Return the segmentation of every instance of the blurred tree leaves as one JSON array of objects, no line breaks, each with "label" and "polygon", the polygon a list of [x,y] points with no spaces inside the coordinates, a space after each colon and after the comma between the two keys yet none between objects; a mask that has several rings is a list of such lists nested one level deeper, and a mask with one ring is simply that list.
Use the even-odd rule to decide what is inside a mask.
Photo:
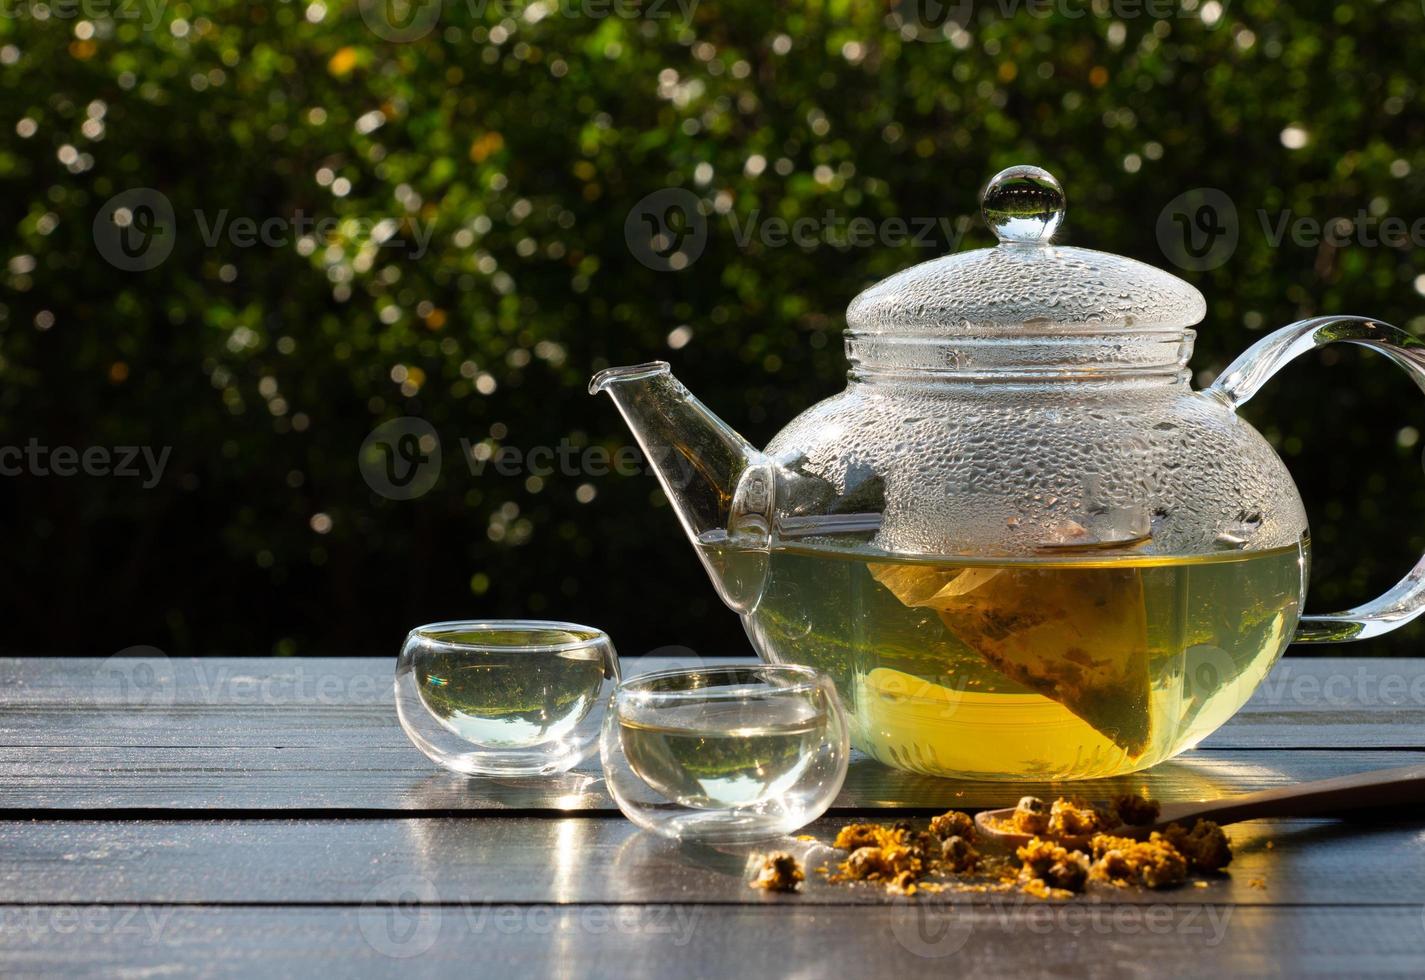
[{"label": "blurred tree leaves", "polygon": [[[0,482],[14,607],[8,649],[105,654],[140,641],[177,653],[391,653],[409,625],[465,615],[544,615],[605,625],[628,653],[677,642],[708,653],[747,650],[733,617],[718,606],[652,480],[642,476],[472,474],[461,447],[624,446],[628,439],[609,407],[584,392],[599,367],[668,356],[692,389],[756,442],[843,383],[842,310],[866,283],[945,251],[990,244],[977,215],[979,187],[1001,166],[1034,161],[1056,172],[1070,195],[1067,240],[1168,265],[1156,232],[1164,205],[1192,187],[1222,188],[1237,206],[1241,244],[1223,266],[1187,276],[1210,297],[1193,364],[1208,376],[1267,329],[1319,311],[1360,312],[1421,329],[1422,241],[1403,247],[1272,245],[1260,217],[1425,216],[1425,122],[1419,108],[1418,3],[1200,4],[1154,20],[1135,4],[1064,4],[1051,18],[981,3],[965,26],[907,23],[913,2],[714,3],[646,4],[445,2],[430,33],[404,44],[384,39],[356,3],[195,3],[50,7],[28,2],[1,23],[0,224],[8,233],[0,339],[0,425],[4,444],[174,446],[167,473],[151,491],[123,478],[8,478]],[[1292,370],[1249,407],[1299,477],[1318,541],[1311,605],[1338,608],[1390,584],[1425,544],[1417,395],[1384,362],[1333,350]],[[356,452],[375,425],[406,414],[430,420],[444,446],[442,480],[418,501],[387,501],[360,479]],[[97,252],[91,227],[106,200],[136,186],[160,190],[178,216],[174,252],[154,270],[125,273]],[[708,214],[706,249],[680,272],[646,269],[624,241],[625,218],[644,196],[668,186],[691,190]],[[764,235],[771,216],[840,230],[852,219],[948,222],[925,240],[774,245]],[[277,220],[270,242],[241,246],[230,233],[236,219]],[[1412,630],[1370,644],[1371,653],[1411,650]]]}]

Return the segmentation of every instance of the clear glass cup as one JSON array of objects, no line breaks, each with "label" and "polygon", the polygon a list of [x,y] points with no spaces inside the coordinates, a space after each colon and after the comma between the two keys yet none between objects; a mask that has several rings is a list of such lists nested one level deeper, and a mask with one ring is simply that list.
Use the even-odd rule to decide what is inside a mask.
[{"label": "clear glass cup", "polygon": [[398,715],[405,733],[426,756],[448,769],[465,774],[512,776],[552,774],[567,771],[589,755],[598,732],[592,724],[583,724],[598,703],[605,701],[619,678],[618,657],[608,636],[601,630],[573,623],[534,620],[448,621],[419,627],[408,634],[396,666],[395,695]]},{"label": "clear glass cup", "polygon": [[600,752],[607,788],[624,814],[638,826],[669,838],[716,843],[750,841],[786,834],[818,818],[830,805],[844,781],[850,753],[846,717],[832,681],[812,668],[787,665],[740,665],[656,671],[621,682],[611,697],[600,737]]}]

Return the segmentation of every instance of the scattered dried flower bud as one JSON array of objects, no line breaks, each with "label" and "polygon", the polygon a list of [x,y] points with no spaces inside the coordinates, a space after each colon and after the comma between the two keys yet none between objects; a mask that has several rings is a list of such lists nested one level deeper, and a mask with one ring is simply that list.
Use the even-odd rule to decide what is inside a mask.
[{"label": "scattered dried flower bud", "polygon": [[1109,829],[1112,824],[1116,822],[1099,811],[1091,804],[1078,800],[1070,800],[1060,798],[1052,804],[1048,826],[1049,835],[1055,837],[1085,837]]},{"label": "scattered dried flower bud", "polygon": [[886,870],[883,853],[879,847],[863,847],[854,851],[842,866],[847,876],[853,880],[863,880],[882,873]]},{"label": "scattered dried flower bud", "polygon": [[791,854],[784,852],[774,852],[762,856],[757,874],[749,884],[751,887],[774,892],[795,892],[806,877],[800,862]]},{"label": "scattered dried flower bud", "polygon": [[929,828],[931,833],[943,839],[958,837],[973,840],[975,836],[975,827],[974,820],[967,814],[960,811],[950,810],[943,814],[931,818]]},{"label": "scattered dried flower bud", "polygon": [[1146,842],[1104,835],[1096,836],[1090,844],[1096,860],[1091,870],[1093,880],[1105,881],[1121,887],[1137,884],[1156,889],[1181,884],[1187,878],[1187,861],[1179,851],[1161,835],[1156,833]]},{"label": "scattered dried flower bud", "polygon": [[1021,833],[1035,835],[1047,832],[1049,824],[1049,806],[1041,799],[1025,795],[1018,803],[1012,818],[1015,829]]},{"label": "scattered dried flower bud", "polygon": [[1071,892],[1082,892],[1088,878],[1089,866],[1087,856],[1078,851],[1069,850],[1056,843],[1036,837],[1027,844],[1017,849],[1017,855],[1023,863],[1019,876],[1021,882],[1027,885],[1034,882],[1042,883],[1035,893],[1042,893],[1044,887]]},{"label": "scattered dried flower bud", "polygon": [[1227,866],[1232,860],[1230,841],[1219,825],[1209,820],[1197,820],[1189,830],[1178,824],[1169,825],[1163,836],[1189,860],[1195,869],[1206,872],[1217,871]]},{"label": "scattered dried flower bud", "polygon": [[966,838],[957,835],[948,837],[943,841],[940,856],[945,869],[955,873],[960,873],[974,869],[979,861],[979,854]]},{"label": "scattered dried flower bud", "polygon": [[839,832],[833,844],[835,848],[853,851],[863,847],[878,846],[882,837],[882,829],[876,825],[865,823],[857,823],[843,826]]}]

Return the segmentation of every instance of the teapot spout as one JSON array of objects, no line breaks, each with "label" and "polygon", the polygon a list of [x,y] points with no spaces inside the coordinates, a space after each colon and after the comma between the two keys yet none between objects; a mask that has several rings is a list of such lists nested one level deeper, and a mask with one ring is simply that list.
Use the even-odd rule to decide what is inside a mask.
[{"label": "teapot spout", "polygon": [[673,376],[667,362],[657,361],[634,366],[609,368],[598,373],[589,383],[590,394],[605,392],[611,396],[649,463],[723,601],[740,614],[754,609],[765,584],[776,481],[774,464],[698,400]]}]

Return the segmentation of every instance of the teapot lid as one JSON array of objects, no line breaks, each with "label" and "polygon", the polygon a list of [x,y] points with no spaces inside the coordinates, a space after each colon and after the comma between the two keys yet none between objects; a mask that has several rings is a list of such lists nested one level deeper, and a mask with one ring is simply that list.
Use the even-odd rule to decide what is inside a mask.
[{"label": "teapot lid", "polygon": [[1014,166],[1003,171],[990,180],[982,196],[982,215],[999,240],[998,246],[943,256],[908,268],[866,289],[852,301],[846,314],[852,332],[903,335],[997,333],[1036,331],[1179,330],[1200,322],[1207,311],[1202,293],[1182,279],[1146,263],[1109,253],[1050,243],[1065,218],[1066,200],[1059,182],[1047,171],[1033,166]]}]

